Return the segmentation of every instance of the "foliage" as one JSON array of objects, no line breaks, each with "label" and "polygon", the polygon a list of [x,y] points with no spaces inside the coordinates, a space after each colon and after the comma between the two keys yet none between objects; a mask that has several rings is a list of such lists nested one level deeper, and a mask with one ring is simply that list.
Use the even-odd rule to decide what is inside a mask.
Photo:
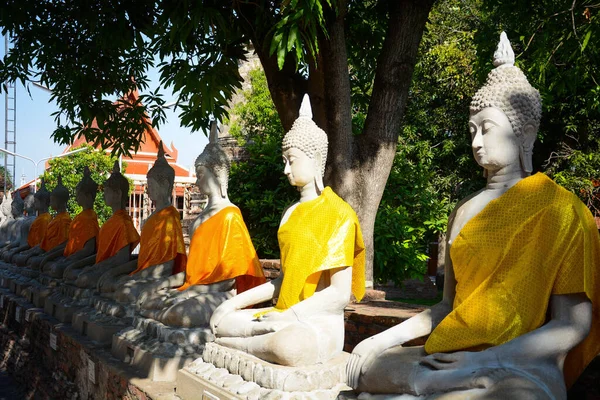
[{"label": "foliage", "polygon": [[[0,166],[0,190],[4,190],[4,186],[5,170],[4,165]],[[6,175],[7,181],[7,190],[9,190],[13,188],[12,178],[10,172]],[[2,158],[0,155],[0,160],[2,160]]]},{"label": "foliage", "polygon": [[[69,190],[70,196],[67,207],[67,210],[73,219],[83,209],[76,203],[75,190],[76,186],[81,181],[85,166],[89,167],[92,179],[99,184],[99,191],[96,197],[94,205],[94,209],[97,213],[100,224],[104,223],[112,214],[112,210],[106,205],[101,188],[104,183],[109,177],[116,158],[107,154],[102,151],[97,151],[89,145],[83,145],[87,150],[65,157],[52,159],[48,162],[49,167],[41,177],[45,179],[48,191],[53,190],[56,186],[58,179],[58,175],[62,177],[63,185]],[[123,163],[122,170],[125,170],[127,164]]]},{"label": "foliage", "polygon": [[[534,169],[548,172],[558,183],[577,193],[590,208],[597,213],[600,207],[597,182],[600,175],[600,161],[597,154],[600,149],[600,48],[597,44],[600,37],[600,8],[596,2],[585,0],[570,3],[554,0],[544,0],[534,3],[518,0],[505,0],[500,2],[485,2],[482,6],[482,28],[475,37],[479,54],[492,54],[500,30],[506,31],[517,56],[517,64],[526,74],[531,84],[540,91],[543,101],[543,110],[538,142],[534,149]],[[479,73],[482,77],[489,70],[491,58],[482,59],[478,66]]]},{"label": "foliage", "polygon": [[250,71],[251,89],[243,93],[246,101],[236,105],[233,110],[230,131],[241,143],[245,143],[248,158],[232,165],[229,182],[229,196],[232,202],[240,208],[254,245],[260,257],[269,258],[279,258],[279,249],[277,234],[280,220],[285,209],[298,199],[298,193],[289,183],[283,172],[283,165],[281,157],[281,142],[284,132],[267,88],[266,79],[261,69]]}]

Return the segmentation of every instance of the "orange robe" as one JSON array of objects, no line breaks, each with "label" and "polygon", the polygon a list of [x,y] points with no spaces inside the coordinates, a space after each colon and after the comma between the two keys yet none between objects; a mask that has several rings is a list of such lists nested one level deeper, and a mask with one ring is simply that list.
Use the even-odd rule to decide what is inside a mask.
[{"label": "orange robe", "polygon": [[225,208],[202,223],[195,231],[192,237],[187,265],[185,283],[177,289],[182,291],[193,285],[210,284],[236,278],[236,288],[238,294],[253,287],[266,282],[259,260],[240,211],[237,207],[231,206]]},{"label": "orange robe", "polygon": [[39,214],[36,218],[32,223],[29,230],[28,237],[28,244],[30,247],[34,247],[40,244],[44,237],[47,228],[52,218],[48,212],[44,212],[46,213]]},{"label": "orange robe", "polygon": [[139,242],[140,237],[133,224],[132,219],[125,210],[119,210],[109,219],[103,224],[97,237],[97,245],[96,264],[117,254],[118,251],[129,244],[130,253],[136,247]]},{"label": "orange robe", "polygon": [[140,241],[140,252],[138,258],[137,269],[130,274],[130,276],[150,266],[168,262],[174,259],[173,274],[185,271],[187,257],[186,255],[182,229],[179,213],[175,207],[169,206],[151,215],[143,226]]},{"label": "orange robe", "polygon": [[65,211],[55,216],[48,225],[43,239],[40,246],[46,252],[59,245],[67,241],[69,237],[69,228],[71,223],[71,219],[69,213]]},{"label": "orange robe", "polygon": [[593,304],[592,328],[588,336],[567,355],[563,369],[567,386],[571,386],[587,365],[600,351],[600,239],[595,222],[589,210],[575,195],[559,186],[543,174],[539,173],[520,181],[500,197],[492,201],[465,225],[455,239],[450,252],[457,284],[453,309],[432,332],[425,345],[426,353],[449,352],[463,350],[481,350],[502,344],[540,327],[546,322],[551,295],[584,293]]},{"label": "orange robe", "polygon": [[75,217],[71,223],[70,228],[68,241],[63,254],[66,258],[67,257],[83,249],[84,246],[87,241],[97,236],[99,232],[99,227],[97,215],[93,209],[87,209],[89,210],[84,210]]}]

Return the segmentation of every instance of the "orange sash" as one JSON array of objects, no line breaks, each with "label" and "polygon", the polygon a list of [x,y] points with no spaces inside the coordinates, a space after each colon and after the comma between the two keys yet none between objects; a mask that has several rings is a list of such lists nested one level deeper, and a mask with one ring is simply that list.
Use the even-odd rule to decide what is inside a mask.
[{"label": "orange sash", "polygon": [[180,217],[179,213],[175,207],[169,206],[151,215],[145,223],[143,227],[140,242],[140,251],[136,270],[130,274],[130,276],[150,266],[167,262],[174,259],[173,274],[185,271],[185,267],[187,258],[186,254]]},{"label": "orange sash", "polygon": [[42,242],[48,226],[52,218],[48,211],[37,216],[35,220],[32,223],[30,227],[27,240],[30,247],[34,247],[38,245]]},{"label": "orange sash", "polygon": [[97,215],[93,209],[87,209],[89,210],[84,210],[75,217],[71,223],[70,228],[68,241],[63,254],[66,258],[67,257],[83,249],[84,246],[87,241],[97,236],[99,232],[99,227]]},{"label": "orange sash", "polygon": [[59,245],[67,241],[69,236],[69,229],[71,222],[70,214],[66,211],[55,216],[48,225],[43,239],[40,246],[46,252]]},{"label": "orange sash", "polygon": [[257,255],[242,216],[238,208],[233,206],[228,206],[202,223],[193,233],[187,265],[185,283],[177,289],[182,291],[193,285],[217,283],[229,279],[236,278],[236,288],[238,294],[253,287],[260,285],[266,281]]},{"label": "orange sash", "polygon": [[119,210],[109,219],[102,226],[97,237],[97,245],[96,264],[117,254],[118,251],[129,244],[130,253],[136,247],[139,242],[140,237],[133,224],[132,219],[125,210]]}]

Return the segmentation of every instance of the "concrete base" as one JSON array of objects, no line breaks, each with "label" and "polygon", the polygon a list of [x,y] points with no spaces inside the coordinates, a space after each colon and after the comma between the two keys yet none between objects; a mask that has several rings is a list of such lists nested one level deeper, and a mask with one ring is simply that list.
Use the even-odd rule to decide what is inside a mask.
[{"label": "concrete base", "polygon": [[[72,321],[72,326],[77,332],[83,336],[87,336],[91,339],[105,346],[110,346],[113,339],[113,335],[131,324],[132,320],[131,318],[124,318],[117,322],[119,323],[107,322],[103,322],[103,320],[99,319],[96,310],[92,307],[84,307],[73,314]],[[115,319],[106,317],[109,321]]]},{"label": "concrete base", "polygon": [[219,400],[245,400],[274,399],[291,399],[304,400],[315,399],[332,400],[337,399],[339,394],[351,389],[341,382],[330,389],[323,389],[308,391],[287,391],[264,388],[253,382],[245,381],[240,375],[230,374],[227,369],[216,367],[199,359],[187,367],[179,371],[177,375],[177,395],[184,400],[202,399]]},{"label": "concrete base", "polygon": [[[166,356],[160,354],[160,349],[153,349],[148,346],[144,346],[139,343],[144,343],[144,339],[160,346],[156,339],[152,340],[147,336],[132,328],[127,328],[122,331],[113,335],[112,338],[111,353],[118,359],[136,368],[142,375],[153,381],[176,381],[178,370],[185,367],[190,364],[200,356],[200,353],[184,354],[170,354]],[[132,332],[137,334],[136,339],[129,339]]]},{"label": "concrete base", "polygon": [[241,351],[221,346],[215,343],[207,343],[202,358],[205,362],[213,365],[218,368],[227,370],[230,374],[239,375],[246,381],[255,382],[263,388],[276,389],[287,392],[302,391],[311,391],[332,388],[341,383],[346,383],[346,365],[349,357],[348,353],[343,352],[338,356],[325,363],[299,367],[292,367],[273,364]]}]

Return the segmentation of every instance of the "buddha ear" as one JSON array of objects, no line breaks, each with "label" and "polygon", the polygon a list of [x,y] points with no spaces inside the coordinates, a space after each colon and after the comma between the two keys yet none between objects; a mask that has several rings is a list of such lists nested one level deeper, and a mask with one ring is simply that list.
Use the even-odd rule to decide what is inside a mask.
[{"label": "buddha ear", "polygon": [[324,190],[324,187],[322,173],[321,169],[322,161],[322,157],[320,152],[316,152],[314,156],[314,168],[315,172],[314,176],[315,184],[317,190],[319,194]]},{"label": "buddha ear", "polygon": [[536,125],[531,121],[526,122],[522,129],[521,141],[520,156],[521,165],[524,171],[530,174],[533,171],[532,160],[533,147],[537,137],[537,129]]}]

